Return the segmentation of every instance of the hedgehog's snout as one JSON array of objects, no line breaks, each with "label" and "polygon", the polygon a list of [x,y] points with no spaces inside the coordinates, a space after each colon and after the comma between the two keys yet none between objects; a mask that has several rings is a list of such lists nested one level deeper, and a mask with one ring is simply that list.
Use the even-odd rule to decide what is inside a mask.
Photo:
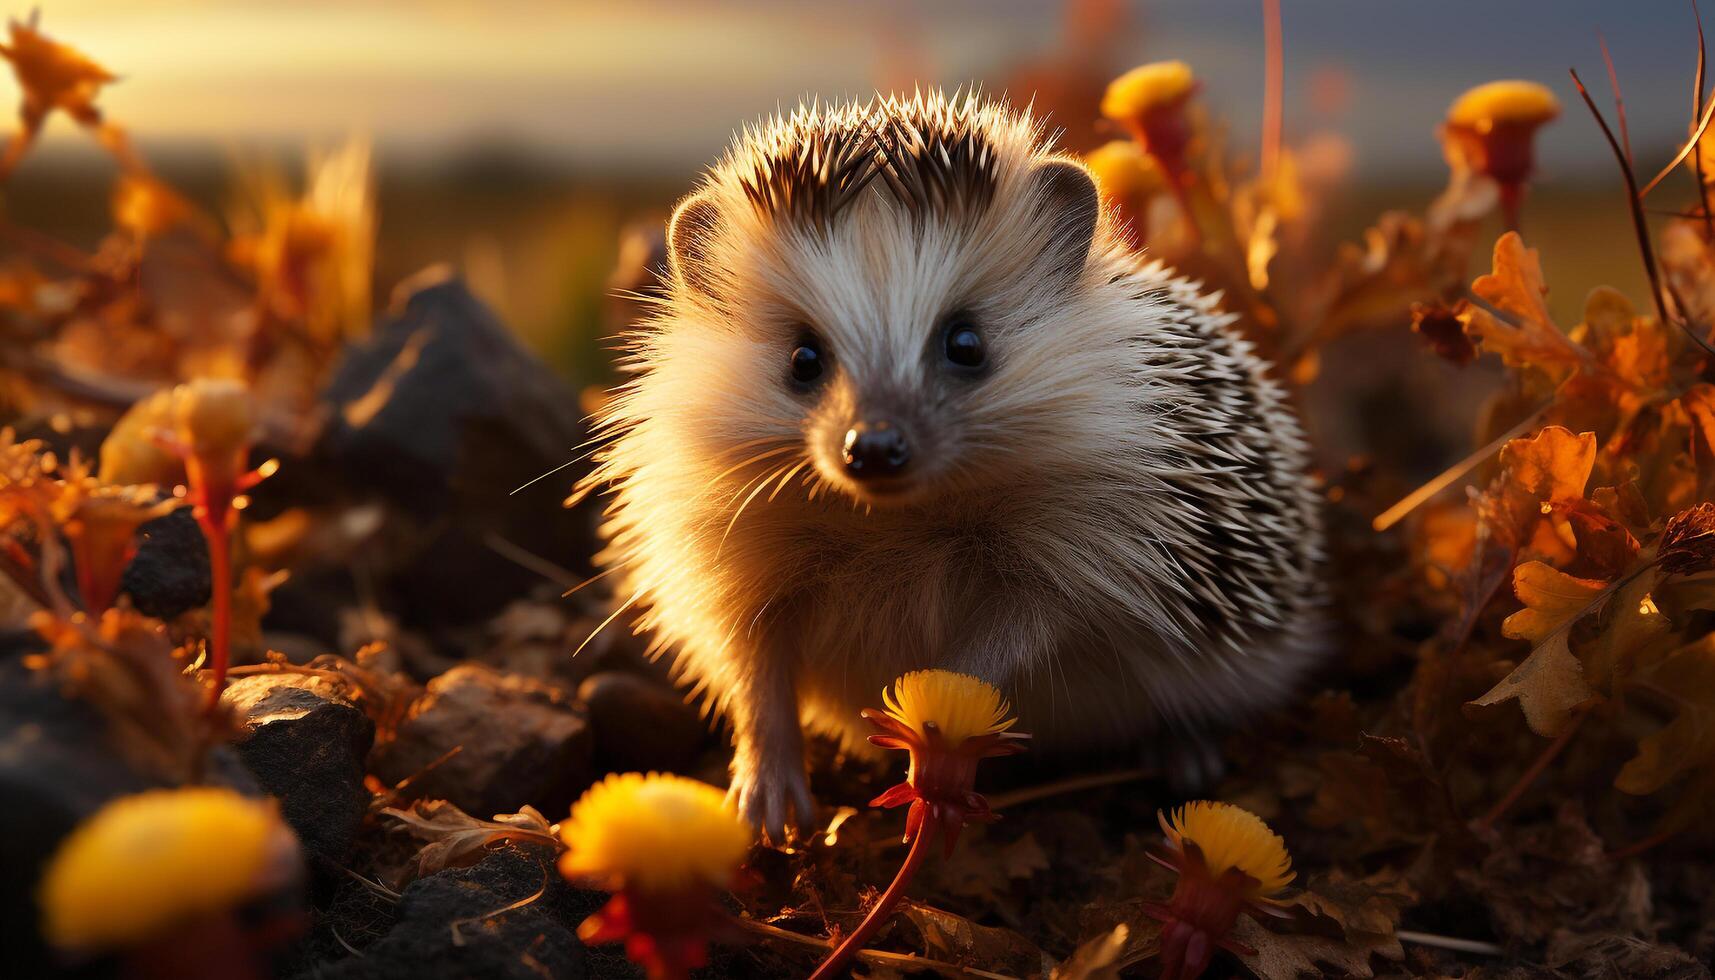
[{"label": "hedgehog's snout", "polygon": [[887,420],[876,420],[856,423],[845,434],[841,456],[846,475],[857,481],[869,481],[900,476],[906,469],[911,459],[911,449],[908,439],[899,426]]}]

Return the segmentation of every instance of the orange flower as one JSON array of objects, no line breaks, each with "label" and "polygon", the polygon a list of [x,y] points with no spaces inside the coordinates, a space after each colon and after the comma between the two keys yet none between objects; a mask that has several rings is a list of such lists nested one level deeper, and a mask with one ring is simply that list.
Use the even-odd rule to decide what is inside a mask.
[{"label": "orange flower", "polygon": [[1141,147],[1160,163],[1161,167],[1177,181],[1185,174],[1185,153],[1193,134],[1193,127],[1185,109],[1198,84],[1189,65],[1182,61],[1162,61],[1139,66],[1111,82],[1101,103],[1102,114],[1109,119],[1126,126]]},{"label": "orange flower", "polygon": [[1500,187],[1503,207],[1510,225],[1515,226],[1524,185],[1534,169],[1534,135],[1537,129],[1556,118],[1561,110],[1557,99],[1549,89],[1537,83],[1517,80],[1490,82],[1466,91],[1450,106],[1444,129],[1449,157],[1455,165],[1493,178]]}]

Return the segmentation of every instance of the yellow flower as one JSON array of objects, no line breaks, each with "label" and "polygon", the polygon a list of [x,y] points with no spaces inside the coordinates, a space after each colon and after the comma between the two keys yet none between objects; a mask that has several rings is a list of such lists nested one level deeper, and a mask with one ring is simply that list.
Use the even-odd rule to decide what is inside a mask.
[{"label": "yellow flower", "polygon": [[1520,80],[1501,80],[1480,85],[1465,92],[1450,107],[1447,120],[1451,125],[1470,129],[1481,135],[1489,132],[1499,125],[1537,126],[1556,118],[1560,110],[1559,102],[1548,88],[1538,83]]},{"label": "yellow flower", "polygon": [[1158,164],[1132,140],[1114,140],[1087,154],[1084,161],[1096,177],[1098,186],[1105,197],[1125,201],[1132,201],[1148,197],[1166,187],[1166,177]]},{"label": "yellow flower", "polygon": [[1217,879],[1229,869],[1237,869],[1256,883],[1249,891],[1248,898],[1263,898],[1277,893],[1295,877],[1284,841],[1253,813],[1232,804],[1195,800],[1174,811],[1170,820],[1165,814],[1157,814],[1171,847],[1183,853],[1185,841],[1194,842],[1201,852],[1210,875]]},{"label": "yellow flower", "polygon": [[262,890],[284,868],[296,873],[297,842],[278,817],[273,803],[246,798],[226,788],[197,787],[151,791],[114,800],[86,820],[63,842],[47,867],[39,891],[45,939],[64,949],[112,949],[146,941],[169,927],[232,907]]},{"label": "yellow flower", "polygon": [[975,677],[950,671],[936,669],[910,672],[899,678],[892,688],[882,691],[886,714],[920,734],[926,734],[925,722],[934,722],[942,737],[953,747],[972,737],[1002,732],[1012,727],[1017,719],[1008,716],[1011,708],[995,687]]},{"label": "yellow flower", "polygon": [[1142,65],[1127,72],[1109,84],[1101,103],[1101,112],[1105,117],[1116,120],[1127,120],[1182,101],[1190,95],[1195,86],[1195,78],[1189,65],[1182,61],[1170,60]]},{"label": "yellow flower", "polygon": [[698,781],[660,772],[613,774],[590,788],[574,805],[559,832],[568,849],[560,861],[560,871],[569,879],[595,879],[613,887],[627,887],[650,893],[669,892],[702,885],[725,889],[752,843],[752,829],[718,789]]}]

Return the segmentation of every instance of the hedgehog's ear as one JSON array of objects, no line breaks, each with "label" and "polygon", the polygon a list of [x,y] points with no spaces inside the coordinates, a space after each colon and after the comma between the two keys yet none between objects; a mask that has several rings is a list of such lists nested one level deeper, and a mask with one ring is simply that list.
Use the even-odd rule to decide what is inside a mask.
[{"label": "hedgehog's ear", "polygon": [[1066,159],[1051,159],[1034,166],[1029,175],[1034,187],[1034,195],[1048,232],[1043,258],[1059,277],[1069,281],[1082,272],[1092,246],[1100,213],[1100,206],[1096,185],[1088,170],[1079,163]]},{"label": "hedgehog's ear", "polygon": [[710,268],[709,253],[717,228],[719,213],[713,194],[706,190],[690,195],[678,204],[669,222],[667,232],[667,249],[671,271],[675,277],[690,287],[708,296],[713,296],[713,276]]}]

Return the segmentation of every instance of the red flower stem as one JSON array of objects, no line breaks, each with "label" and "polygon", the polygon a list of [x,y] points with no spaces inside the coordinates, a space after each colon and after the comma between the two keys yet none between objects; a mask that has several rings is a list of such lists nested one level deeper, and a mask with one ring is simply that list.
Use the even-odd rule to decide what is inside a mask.
[{"label": "red flower stem", "polygon": [[1549,744],[1501,800],[1479,819],[1478,828],[1487,829],[1500,819],[1523,795],[1565,748],[1588,714],[1580,713],[1572,718],[1559,736]]},{"label": "red flower stem", "polygon": [[831,980],[841,972],[887,918],[903,896],[904,890],[921,866],[930,849],[931,840],[934,836],[935,820],[926,820],[912,842],[907,855],[890,885],[856,929],[842,941],[812,975],[810,980]]},{"label": "red flower stem", "polygon": [[198,516],[208,544],[211,573],[212,624],[209,642],[212,678],[207,710],[212,713],[218,705],[225,684],[230,656],[231,604],[230,538],[224,522],[211,519],[198,507]]}]

